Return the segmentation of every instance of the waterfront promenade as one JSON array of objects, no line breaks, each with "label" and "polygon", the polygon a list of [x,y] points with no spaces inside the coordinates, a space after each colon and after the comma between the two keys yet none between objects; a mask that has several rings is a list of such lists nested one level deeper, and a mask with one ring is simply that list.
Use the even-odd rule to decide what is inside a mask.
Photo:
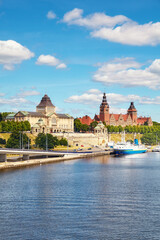
[{"label": "waterfront promenade", "polygon": [[[6,159],[6,161],[0,162],[0,170],[11,168],[25,167],[35,165],[47,164],[50,163],[59,162],[77,159],[79,158],[83,158],[101,156],[108,155],[112,152],[110,151],[105,151],[100,149],[95,151],[96,150],[89,152],[84,152],[86,151],[72,153],[70,152],[64,152],[48,151],[50,152],[42,151],[31,151],[33,150],[28,151],[26,150],[10,149],[10,153],[8,149],[1,149],[0,151],[0,155],[12,153],[16,154],[20,154],[23,156],[19,157],[11,158]],[[31,159],[28,158],[29,154]]]}]

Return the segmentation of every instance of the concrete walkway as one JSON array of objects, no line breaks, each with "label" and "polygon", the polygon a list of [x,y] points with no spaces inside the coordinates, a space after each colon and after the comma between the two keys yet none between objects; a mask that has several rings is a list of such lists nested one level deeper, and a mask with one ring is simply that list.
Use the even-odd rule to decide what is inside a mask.
[{"label": "concrete walkway", "polygon": [[65,161],[76,159],[85,158],[100,156],[108,155],[112,152],[108,151],[97,151],[99,152],[85,153],[79,153],[71,155],[66,155],[62,157],[52,157],[48,158],[34,159],[18,161],[10,162],[12,161],[6,162],[1,162],[0,165],[0,170],[14,168],[18,168],[30,166],[34,165],[38,165],[51,163]]}]

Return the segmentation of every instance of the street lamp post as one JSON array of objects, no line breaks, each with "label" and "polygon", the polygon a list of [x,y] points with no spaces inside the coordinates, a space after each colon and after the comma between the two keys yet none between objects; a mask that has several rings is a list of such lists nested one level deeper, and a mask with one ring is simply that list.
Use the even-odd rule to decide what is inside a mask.
[{"label": "street lamp post", "polygon": [[21,150],[21,130],[20,132],[20,143],[19,141],[20,148]]},{"label": "street lamp post", "polygon": [[23,148],[23,131],[22,133],[22,150]]},{"label": "street lamp post", "polygon": [[48,151],[48,137],[46,132],[46,151]]},{"label": "street lamp post", "polygon": [[29,148],[29,136],[28,138],[28,150]]}]

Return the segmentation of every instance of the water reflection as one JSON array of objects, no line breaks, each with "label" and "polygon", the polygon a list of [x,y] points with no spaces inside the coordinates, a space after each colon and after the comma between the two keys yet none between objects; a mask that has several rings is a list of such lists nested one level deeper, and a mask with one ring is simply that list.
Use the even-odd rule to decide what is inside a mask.
[{"label": "water reflection", "polygon": [[151,153],[118,157],[108,156],[103,156],[95,158],[89,158],[61,163],[38,166],[33,168],[20,169],[16,171],[5,171],[0,174],[0,187],[1,191],[0,206],[0,231],[1,239],[66,239],[111,239],[115,240],[120,239],[134,239],[138,240],[151,239],[159,239],[160,231],[159,225],[160,209],[160,154]]}]

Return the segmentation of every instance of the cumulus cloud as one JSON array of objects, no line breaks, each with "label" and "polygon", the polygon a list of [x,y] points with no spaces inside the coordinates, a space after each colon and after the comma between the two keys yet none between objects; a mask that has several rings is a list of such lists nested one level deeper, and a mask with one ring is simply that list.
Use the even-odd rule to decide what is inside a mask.
[{"label": "cumulus cloud", "polygon": [[98,69],[93,76],[93,80],[97,82],[100,82],[106,85],[110,85],[117,84],[121,85],[125,87],[133,87],[142,86],[147,87],[153,89],[160,89],[160,59],[155,59],[148,68],[130,58],[124,58],[122,59],[116,59],[110,62],[103,63]]},{"label": "cumulus cloud", "polygon": [[97,38],[105,39],[112,42],[117,42],[123,44],[141,46],[146,45],[150,45],[154,46],[160,43],[160,22],[154,23],[151,22],[146,24],[140,25],[136,23],[127,23],[122,25],[115,28],[107,28],[103,27],[103,28],[96,30],[91,33],[91,36]]},{"label": "cumulus cloud", "polygon": [[22,98],[30,96],[35,96],[40,95],[40,92],[33,90],[29,90],[27,91],[22,91],[19,93],[18,94],[19,97],[24,97]]},{"label": "cumulus cloud", "polygon": [[67,65],[63,63],[60,64],[56,66],[58,67],[55,68],[59,69],[63,69],[67,68]]},{"label": "cumulus cloud", "polygon": [[[119,94],[115,93],[108,93],[107,96],[107,100],[108,102],[111,106],[111,110],[116,108],[114,107],[116,106],[124,103],[128,103],[128,104],[133,101],[134,101],[140,104],[153,104],[160,105],[160,96],[154,97],[156,98],[152,98],[145,96],[139,96],[134,94],[126,95]],[[74,95],[65,100],[65,102],[70,103],[76,103],[88,105],[93,105],[97,104],[97,105],[101,103],[103,95],[103,93],[97,89],[96,93],[95,89],[90,89],[90,90],[85,92],[81,95]],[[95,91],[91,91],[93,90]]]},{"label": "cumulus cloud", "polygon": [[84,10],[76,8],[71,11],[67,12],[64,16],[62,21],[68,24],[69,25],[77,25],[82,26],[93,29],[105,26],[108,27],[113,27],[118,24],[121,24],[129,20],[128,18],[122,15],[118,15],[113,17],[107,15],[103,13],[96,13],[86,16],[88,17],[82,17],[83,11]]},{"label": "cumulus cloud", "polygon": [[53,56],[49,55],[40,55],[37,60],[36,63],[38,65],[46,65],[50,66],[55,67],[58,69],[66,68],[67,67],[65,63],[62,62],[58,59]]},{"label": "cumulus cloud", "polygon": [[39,92],[35,91],[25,91],[21,90],[20,92],[13,96],[8,97],[3,93],[0,94],[0,102],[1,112],[3,107],[5,112],[7,108],[7,111],[15,111],[15,112],[19,110],[28,110],[34,106],[35,105],[37,105],[31,99],[32,96],[36,96],[40,94]]},{"label": "cumulus cloud", "polygon": [[47,18],[50,19],[55,19],[56,17],[56,15],[53,11],[49,11],[47,14]]},{"label": "cumulus cloud", "polygon": [[76,8],[66,13],[61,21],[70,25],[75,25],[85,27],[90,29],[90,33],[91,37],[104,39],[109,41],[123,44],[141,46],[145,45],[149,45],[154,46],[160,43],[160,22],[152,23],[152,22],[141,24],[139,24],[123,15],[109,16],[103,13],[97,13],[91,14],[83,18],[83,10]]},{"label": "cumulus cloud", "polygon": [[4,68],[4,69],[9,70],[13,70],[15,64],[19,64],[23,61],[25,60],[29,60],[30,58],[34,57],[34,53],[33,53],[27,48],[23,46],[15,41],[11,40],[6,40],[8,41],[0,41],[0,64],[2,64]]},{"label": "cumulus cloud", "polygon": [[19,107],[25,106],[25,107],[29,105],[32,105],[33,103],[33,102],[22,97],[14,96],[15,97],[7,98],[1,98],[0,96],[0,105],[5,106],[12,107],[16,107],[14,106]]}]

